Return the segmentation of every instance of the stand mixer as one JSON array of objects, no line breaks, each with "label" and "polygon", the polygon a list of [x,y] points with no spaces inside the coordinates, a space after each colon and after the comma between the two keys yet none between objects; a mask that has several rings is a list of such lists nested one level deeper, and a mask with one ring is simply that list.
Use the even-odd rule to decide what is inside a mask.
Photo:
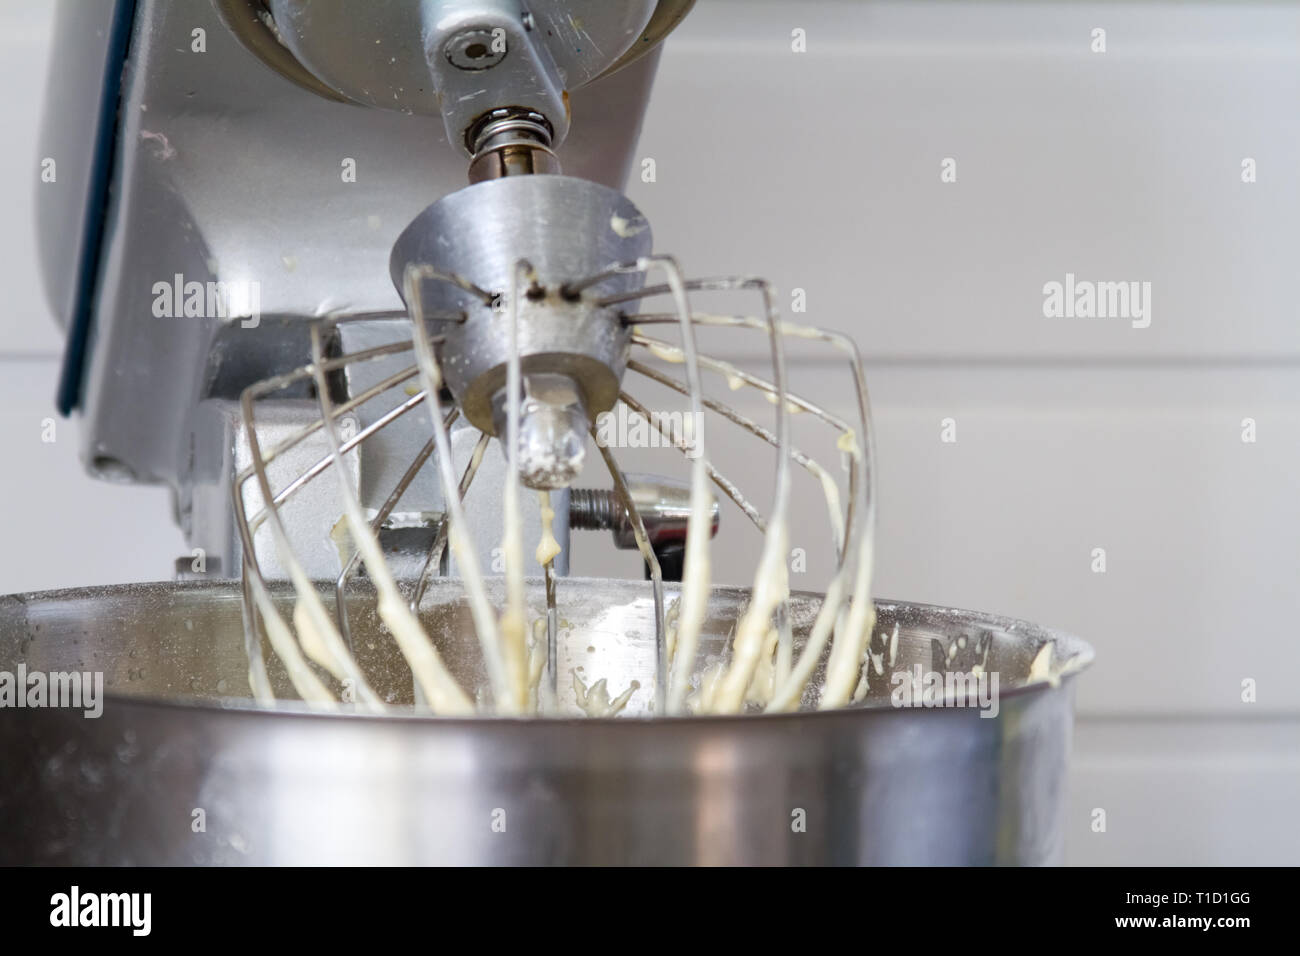
[{"label": "stand mixer", "polygon": [[[70,334],[60,404],[83,415],[87,467],[106,480],[166,482],[192,550],[174,583],[24,596],[0,603],[0,650],[29,669],[76,665],[105,671],[110,698],[95,722],[46,709],[3,724],[0,746],[23,771],[0,793],[0,809],[37,822],[5,848],[6,859],[110,862],[1049,862],[1058,859],[1073,676],[1092,656],[1081,640],[1003,618],[870,600],[875,499],[863,361],[848,336],[783,322],[768,283],[746,277],[689,280],[672,257],[654,252],[649,222],[622,193],[662,40],[690,10],[690,0],[400,0],[363,4],[334,0],[118,2],[106,23],[65,5],[65,43],[105,66],[99,90],[52,88],[54,102],[100,105],[99,123],[54,115],[48,138],[68,144],[74,125],[97,130],[79,196],[42,212],[47,287]],[[789,592],[788,506],[796,476],[827,501],[824,542],[836,565],[821,594]],[[827,349],[857,398],[854,416],[842,417],[789,391],[783,343],[792,336]],[[994,709],[900,709],[892,693],[911,671],[1002,678]],[[756,537],[750,589],[712,585],[708,554],[726,505]],[[607,545],[579,531],[599,528],[641,556],[646,581],[568,578],[574,547]],[[767,507],[709,460],[710,445],[742,440],[771,463]],[[610,416],[634,421],[684,476],[625,472]],[[756,372],[702,350],[746,336],[767,345],[768,367]],[[766,424],[716,397],[717,386],[760,391],[772,408]],[[204,807],[210,836],[169,832],[152,821]],[[605,468],[610,488],[577,486],[591,463]]]}]

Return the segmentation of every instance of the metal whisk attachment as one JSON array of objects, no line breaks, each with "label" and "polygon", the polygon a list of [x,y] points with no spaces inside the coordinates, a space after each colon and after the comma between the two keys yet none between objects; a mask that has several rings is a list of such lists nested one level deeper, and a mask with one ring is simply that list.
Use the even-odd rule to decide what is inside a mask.
[{"label": "metal whisk attachment", "polygon": [[[322,318],[310,326],[310,358],[302,367],[249,387],[241,399],[250,465],[238,474],[233,491],[242,543],[246,633],[252,683],[260,700],[274,698],[265,643],[294,693],[313,705],[345,702],[380,713],[400,704],[391,670],[353,642],[349,620],[362,576],[375,613],[409,669],[415,703],[446,713],[560,713],[557,651],[572,528],[605,528],[620,546],[636,548],[646,567],[656,635],[650,714],[718,713],[842,706],[866,690],[864,665],[875,616],[870,594],[874,517],[868,400],[856,345],[842,335],[781,322],[766,282],[742,278],[686,280],[671,257],[650,255],[649,227],[626,198],[606,188],[556,175],[486,181],[442,199],[418,218],[393,248],[392,272],[407,312]],[[712,489],[735,506],[762,538],[746,608],[733,623],[727,654],[713,661],[699,655],[711,589],[710,552],[720,510]],[[815,619],[796,628],[788,608],[792,468],[806,472],[825,497],[834,568]],[[794,337],[837,352],[853,385],[856,409],[851,422],[789,391],[784,342]],[[600,425],[614,413],[636,419],[690,463],[687,483],[625,473]],[[477,661],[445,660],[446,644],[425,627],[432,584],[453,579],[477,641]],[[734,436],[772,450],[772,502],[765,512],[708,455]],[[698,334],[716,329],[766,342],[770,376],[701,353]],[[847,502],[841,508],[835,472],[795,445],[791,417],[799,413],[828,432],[847,471]],[[713,397],[705,381],[761,392],[773,404],[773,428]],[[756,297],[756,315],[715,314],[696,309],[696,299]],[[610,490],[571,489],[593,447],[604,463]],[[687,418],[670,418],[653,412],[641,388],[659,389],[685,403]],[[530,622],[530,593],[544,591],[546,615]],[[293,613],[285,615],[279,579],[293,588]],[[665,572],[681,582],[672,605],[666,602]],[[531,556],[524,547],[526,525],[542,542]],[[632,691],[588,713],[612,714]],[[330,486],[313,509],[300,504],[323,484]],[[537,490],[537,508],[525,508],[524,485]]]}]

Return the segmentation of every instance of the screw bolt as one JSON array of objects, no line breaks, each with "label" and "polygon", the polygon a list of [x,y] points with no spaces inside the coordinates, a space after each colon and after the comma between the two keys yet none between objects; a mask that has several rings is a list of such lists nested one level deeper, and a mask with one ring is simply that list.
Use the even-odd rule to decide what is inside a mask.
[{"label": "screw bolt", "polygon": [[493,31],[486,29],[471,29],[459,33],[448,42],[445,48],[447,59],[458,69],[474,72],[487,70],[501,63],[508,53],[504,50],[494,50],[495,37]]}]

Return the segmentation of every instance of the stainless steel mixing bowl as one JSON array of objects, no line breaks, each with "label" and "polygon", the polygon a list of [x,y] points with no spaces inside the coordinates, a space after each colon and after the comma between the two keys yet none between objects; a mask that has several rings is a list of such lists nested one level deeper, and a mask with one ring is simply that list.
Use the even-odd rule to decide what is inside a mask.
[{"label": "stainless steel mixing bowl", "polygon": [[[1073,637],[1006,618],[920,605],[881,602],[872,649],[884,657],[897,625],[897,655],[872,679],[862,704],[838,711],[733,717],[645,718],[653,694],[647,685],[634,696],[627,716],[609,719],[469,719],[312,713],[292,701],[268,711],[249,701],[239,588],[234,584],[169,583],[0,597],[0,671],[102,671],[109,695],[97,720],[71,709],[0,709],[0,863],[178,864],[349,863],[935,864],[1052,863],[1061,860],[1066,769],[1072,725],[1073,675],[1093,658],[1090,647]],[[650,593],[643,583],[564,579],[562,587],[561,686],[572,700],[572,675],[607,678],[614,693],[654,672]],[[891,673],[919,667],[941,673],[968,670],[988,648],[987,669],[1000,675],[997,717],[957,706],[901,709],[890,704]],[[434,588],[425,621],[457,675],[471,687],[482,681],[476,646],[454,584]],[[410,700],[410,676],[359,589],[349,614],[357,652],[390,700]],[[701,656],[718,655],[747,596],[741,589],[715,589]],[[1051,640],[1057,664],[1072,661],[1059,685],[1026,682],[1032,659]],[[797,595],[791,605],[798,643],[818,606],[815,595]],[[283,673],[272,669],[273,684],[288,695]]]}]

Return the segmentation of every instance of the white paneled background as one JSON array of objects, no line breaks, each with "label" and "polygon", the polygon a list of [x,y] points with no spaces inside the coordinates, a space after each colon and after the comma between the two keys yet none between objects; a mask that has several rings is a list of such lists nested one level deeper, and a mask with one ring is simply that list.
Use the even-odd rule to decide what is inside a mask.
[{"label": "white paneled background", "polygon": [[[703,0],[668,46],[639,153],[656,161],[657,181],[628,187],[655,226],[658,248],[675,253],[693,274],[754,273],[808,293],[808,321],[852,332],[867,356],[880,464],[878,594],[993,611],[1068,629],[1093,642],[1099,660],[1078,682],[1079,711],[1070,792],[1068,859],[1075,863],[1295,863],[1300,861],[1300,580],[1300,324],[1294,287],[1300,266],[1300,3],[873,3],[848,0]],[[34,134],[48,49],[49,11],[5,0],[0,10],[0,71],[14,92],[0,107],[12,144],[0,153],[0,188],[6,191],[0,270],[9,305],[0,317],[0,434],[4,450],[0,591],[166,578],[182,546],[163,490],[105,486],[81,475],[72,422],[61,422],[58,442],[41,443],[40,421],[50,415],[61,342],[40,295],[30,229]],[[1044,319],[1042,285],[1070,272],[1086,279],[1152,283],[1152,325],[1138,330],[1121,320]],[[808,355],[791,372],[801,389],[839,409],[851,400]],[[720,469],[746,471],[748,444],[713,448]],[[801,522],[821,519],[821,504],[804,494],[794,504]],[[957,183],[940,182],[940,162],[957,159]],[[941,419],[957,421],[957,443],[940,442]],[[1107,832],[1091,832],[1092,808],[1107,810]],[[1259,181],[1242,183],[1241,161],[1255,159]],[[1089,50],[1095,27],[1107,30],[1107,52]],[[791,52],[793,29],[806,30],[808,52]],[[1106,548],[1107,572],[1092,572],[1092,550]],[[1256,420],[1258,441],[1242,442],[1242,419]],[[1257,681],[1257,702],[1241,702],[1245,678]]]}]

